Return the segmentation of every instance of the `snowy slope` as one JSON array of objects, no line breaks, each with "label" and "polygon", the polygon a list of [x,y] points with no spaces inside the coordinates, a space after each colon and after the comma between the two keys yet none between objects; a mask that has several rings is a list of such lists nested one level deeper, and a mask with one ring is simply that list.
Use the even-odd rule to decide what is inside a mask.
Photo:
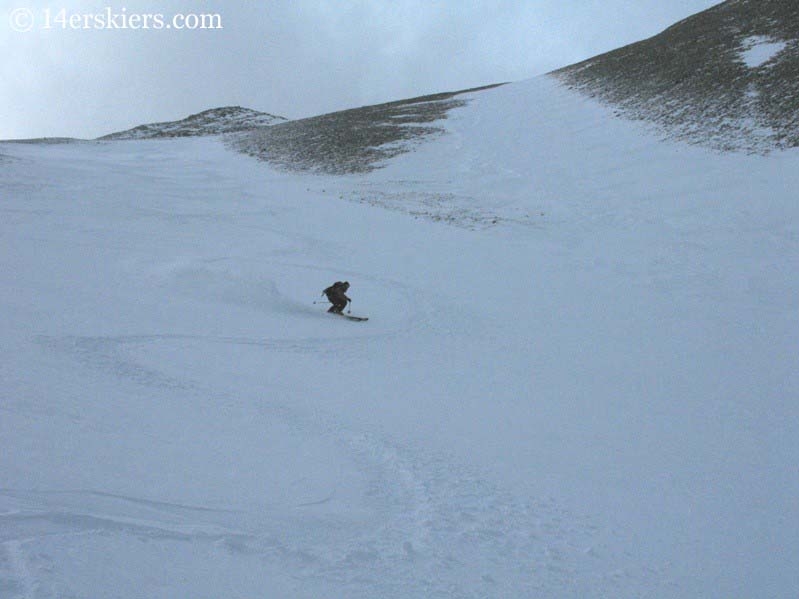
[{"label": "snowy slope", "polygon": [[[0,344],[0,597],[404,597],[789,597],[799,586],[798,438],[797,295],[799,153],[795,149],[764,156],[716,153],[670,142],[545,78],[476,93],[441,124],[448,132],[366,174],[333,177],[281,172],[206,138],[57,145],[1,144],[0,305],[5,316]],[[325,315],[319,291],[340,278],[351,281],[352,312],[371,316],[365,324]]]},{"label": "snowy slope", "polygon": [[610,104],[627,117],[656,124],[664,136],[724,151],[730,150],[763,153],[778,149],[799,147],[799,13],[796,0],[728,0],[677,23],[655,36],[558,70],[554,74],[570,85]]},{"label": "snowy slope", "polygon": [[435,94],[345,110],[241,132],[226,138],[232,148],[284,169],[325,174],[343,174],[366,173],[375,169],[382,163],[417,146],[427,139],[441,134],[445,131],[438,125],[453,109],[464,105],[463,95],[493,88],[497,84],[477,88]]}]

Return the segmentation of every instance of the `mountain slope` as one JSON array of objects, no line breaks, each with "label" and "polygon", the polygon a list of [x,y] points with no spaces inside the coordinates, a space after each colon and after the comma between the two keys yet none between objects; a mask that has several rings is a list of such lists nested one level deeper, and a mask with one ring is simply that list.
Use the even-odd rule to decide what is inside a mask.
[{"label": "mountain slope", "polygon": [[794,0],[729,0],[717,6],[680,22],[654,37],[556,71],[554,75],[575,88],[616,106],[625,117],[655,122],[668,136],[720,149],[762,152],[799,146],[799,8]]},{"label": "mountain slope", "polygon": [[496,87],[491,85],[480,88],[436,94],[337,112],[289,122],[243,134],[232,142],[232,146],[243,152],[284,168],[331,174],[364,173],[377,168],[388,159],[411,150],[418,142],[445,131],[437,122],[445,119],[450,110],[465,105],[462,95]]},{"label": "mountain slope", "polygon": [[[799,223],[794,191],[799,185],[797,149],[765,156],[716,153],[659,138],[547,77],[466,95],[440,124],[444,133],[364,174],[311,175],[278,169],[226,149],[220,139],[145,140],[97,144],[3,144],[0,183],[6,192],[0,222],[0,308],[7,316],[0,342],[3,416],[0,420],[0,595],[48,597],[413,598],[528,597],[786,597],[799,586],[799,515],[797,375]],[[329,317],[315,301],[324,287],[341,278],[351,281],[352,312],[371,317],[365,324]]]},{"label": "mountain slope", "polygon": [[240,107],[224,107],[207,110],[190,116],[184,119],[176,121],[141,125],[132,129],[103,136],[99,140],[148,139],[170,137],[183,137],[217,135],[268,126],[287,121],[285,118]]},{"label": "mountain slope", "polygon": [[[723,151],[767,152],[799,146],[799,12],[793,0],[732,0],[675,24],[659,35],[551,73],[553,77],[579,91],[616,107],[618,116],[655,124],[665,138],[677,139]],[[388,159],[413,149],[419,142],[431,139],[444,130],[443,123],[450,111],[464,105],[472,92],[493,89],[488,87],[418,98],[338,112],[244,133],[231,142],[232,147],[283,168],[329,174],[366,173],[386,165]]]}]

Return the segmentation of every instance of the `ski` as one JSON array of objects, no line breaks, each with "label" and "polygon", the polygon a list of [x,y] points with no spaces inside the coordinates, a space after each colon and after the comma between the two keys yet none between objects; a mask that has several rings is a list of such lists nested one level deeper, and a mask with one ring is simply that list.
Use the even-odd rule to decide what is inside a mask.
[{"label": "ski", "polygon": [[346,314],[340,313],[330,313],[339,316],[340,316],[349,320],[359,322],[368,321],[368,317],[363,317]]}]

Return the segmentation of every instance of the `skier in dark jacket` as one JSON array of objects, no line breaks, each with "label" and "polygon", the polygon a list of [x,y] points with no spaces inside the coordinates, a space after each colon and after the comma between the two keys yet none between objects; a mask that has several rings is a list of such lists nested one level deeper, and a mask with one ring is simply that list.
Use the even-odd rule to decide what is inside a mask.
[{"label": "skier in dark jacket", "polygon": [[345,282],[336,282],[331,286],[327,288],[323,291],[332,305],[327,312],[341,314],[346,305],[351,301],[349,297],[347,297],[346,292],[350,286],[348,282],[344,281]]}]

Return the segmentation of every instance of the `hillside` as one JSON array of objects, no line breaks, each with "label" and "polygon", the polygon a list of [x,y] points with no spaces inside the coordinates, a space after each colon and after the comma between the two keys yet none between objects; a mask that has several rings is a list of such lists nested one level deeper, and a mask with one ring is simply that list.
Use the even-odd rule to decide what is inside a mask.
[{"label": "hillside", "polygon": [[427,139],[445,131],[440,124],[450,111],[466,104],[463,95],[496,87],[492,85],[480,88],[436,94],[342,111],[280,124],[269,128],[244,133],[230,143],[240,151],[284,168],[330,174],[365,173],[377,168],[390,158],[409,151],[416,145]]},{"label": "hillside", "polygon": [[624,117],[655,123],[666,136],[718,149],[762,152],[799,146],[799,7],[794,0],[730,0],[676,24],[657,36],[556,71],[553,75],[573,87],[616,107]]},{"label": "hillside", "polygon": [[218,135],[273,125],[277,123],[286,122],[285,118],[240,107],[224,107],[207,110],[176,121],[141,125],[129,130],[114,133],[103,136],[99,140],[120,140],[183,137]]}]

